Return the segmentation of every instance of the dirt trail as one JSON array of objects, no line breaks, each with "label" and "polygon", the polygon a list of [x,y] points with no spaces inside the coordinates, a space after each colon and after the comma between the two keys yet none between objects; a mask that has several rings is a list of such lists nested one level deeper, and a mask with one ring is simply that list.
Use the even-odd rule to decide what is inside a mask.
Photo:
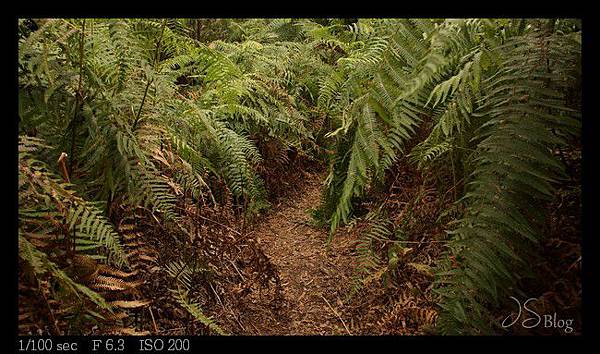
[{"label": "dirt trail", "polygon": [[287,302],[284,315],[288,320],[268,329],[264,335],[350,335],[352,326],[341,310],[342,302],[348,291],[352,274],[354,258],[353,252],[355,242],[341,236],[334,238],[329,251],[325,246],[328,229],[312,226],[308,210],[319,205],[323,178],[322,174],[312,174],[306,173],[304,182],[294,193],[279,204],[273,206],[274,210],[268,215],[254,228],[253,232],[262,249],[279,271],[284,297]]}]

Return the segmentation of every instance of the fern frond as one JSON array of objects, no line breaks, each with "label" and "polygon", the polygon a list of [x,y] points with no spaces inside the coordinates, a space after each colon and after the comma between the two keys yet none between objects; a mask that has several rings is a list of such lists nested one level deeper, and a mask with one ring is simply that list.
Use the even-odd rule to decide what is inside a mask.
[{"label": "fern frond", "polygon": [[46,254],[40,251],[34,246],[23,236],[19,233],[19,256],[25,261],[32,265],[33,268],[37,274],[42,274],[46,272],[50,272],[54,278],[62,284],[65,289],[79,297],[83,295],[101,309],[112,311],[112,307],[102,296],[85,286],[74,281],[62,270],[53,262],[49,260]]},{"label": "fern frond", "polygon": [[[545,85],[560,81],[559,76],[540,77],[534,74],[539,57],[545,55],[533,36],[514,52],[528,53],[522,58],[520,67],[513,66],[514,58],[507,59],[504,65],[507,69],[485,84],[495,93],[488,98],[496,101],[496,105],[483,104],[478,115],[488,117],[487,122],[481,126],[474,140],[478,142],[473,161],[474,165],[467,192],[463,199],[467,209],[465,216],[460,220],[459,227],[452,232],[453,238],[446,257],[460,259],[458,268],[448,263],[441,264],[438,272],[437,291],[442,297],[441,305],[444,310],[440,318],[440,330],[444,333],[489,333],[497,326],[488,311],[489,306],[497,306],[508,298],[508,291],[518,282],[517,274],[522,274],[528,267],[522,260],[531,255],[542,236],[540,226],[543,221],[543,203],[552,197],[556,182],[564,176],[564,167],[551,152],[551,148],[566,144],[562,136],[577,135],[577,112],[559,105],[550,104],[560,91],[544,89]],[[523,92],[519,87],[529,87],[527,101],[520,99]],[[507,88],[501,90],[495,89],[500,85]]]},{"label": "fern frond", "polygon": [[202,311],[200,304],[194,302],[190,300],[188,296],[188,292],[185,292],[183,289],[179,288],[172,291],[180,305],[184,308],[196,319],[216,333],[220,335],[227,335],[227,333],[223,330],[215,323],[213,319],[205,315]]}]

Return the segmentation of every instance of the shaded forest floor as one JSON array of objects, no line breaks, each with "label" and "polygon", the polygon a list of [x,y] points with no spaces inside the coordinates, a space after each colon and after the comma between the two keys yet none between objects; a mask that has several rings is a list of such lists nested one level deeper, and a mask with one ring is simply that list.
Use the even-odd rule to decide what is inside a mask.
[{"label": "shaded forest floor", "polygon": [[328,229],[313,227],[309,210],[320,204],[322,175],[318,173],[305,173],[306,180],[289,197],[274,206],[274,210],[257,223],[251,233],[272,263],[278,269],[285,303],[282,316],[285,320],[276,322],[274,327],[272,321],[257,319],[256,326],[263,335],[328,335],[351,334],[341,309],[343,296],[348,292],[355,260],[354,247],[356,242],[347,234],[334,238],[329,249],[325,246]]},{"label": "shaded forest floor", "polygon": [[[410,335],[426,333],[427,327],[435,322],[437,316],[429,290],[432,279],[428,272],[410,265],[422,265],[425,269],[431,266],[441,250],[441,244],[431,240],[441,233],[433,211],[440,208],[439,198],[431,188],[419,178],[413,178],[415,171],[406,167],[399,170],[395,181],[404,183],[404,188],[392,187],[386,199],[387,203],[404,205],[392,220],[405,218],[407,210],[415,209],[410,222],[414,229],[406,229],[419,237],[411,237],[413,246],[406,248],[407,254],[396,268],[392,269],[384,262],[362,279],[357,271],[363,261],[359,250],[370,225],[364,220],[339,228],[327,247],[328,228],[315,226],[310,211],[320,205],[325,176],[319,172],[299,172],[303,178],[295,179],[296,185],[277,202],[267,214],[254,222],[246,237],[254,239],[279,277],[280,297],[270,294],[266,296],[260,290],[251,292],[243,310],[238,309],[242,315],[241,323],[251,324],[243,334],[262,335],[366,335],[395,334]],[[417,199],[420,205],[416,207],[407,201]],[[356,293],[357,281],[363,284]],[[273,306],[273,301],[280,301],[279,306]]]},{"label": "shaded forest floor", "polygon": [[[449,192],[436,188],[434,180],[418,173],[409,164],[401,164],[388,175],[390,188],[373,192],[375,198],[358,207],[370,209],[376,199],[389,211],[388,218],[406,237],[402,260],[391,269],[386,260],[371,270],[357,294],[351,296],[362,260],[359,250],[370,225],[362,216],[338,230],[327,248],[328,228],[316,226],[309,211],[320,205],[325,174],[317,169],[291,169],[285,179],[278,179],[276,186],[281,189],[267,212],[251,222],[248,229],[232,229],[241,225],[230,204],[212,209],[185,205],[185,219],[195,231],[192,237],[165,237],[165,229],[141,208],[125,211],[119,227],[131,252],[130,262],[138,275],[118,284],[136,283],[136,289],[105,294],[111,300],[133,300],[152,299],[151,304],[133,310],[127,323],[139,334],[178,335],[202,335],[211,333],[198,321],[194,321],[173,299],[169,289],[175,289],[177,282],[164,270],[168,265],[181,259],[192,265],[200,258],[212,269],[209,276],[198,273],[192,277],[192,294],[205,312],[230,335],[410,335],[429,334],[437,318],[436,302],[431,293],[432,279],[431,269],[443,250],[445,221],[440,219],[440,211],[449,209]],[[544,245],[545,258],[535,265],[540,282],[524,284],[531,296],[540,298],[541,313],[567,313],[579,322],[581,287],[579,276],[581,259],[579,224],[580,206],[579,178],[574,178],[571,186],[559,192],[560,197],[551,207],[550,237]],[[43,315],[34,309],[43,305],[38,295],[29,293],[28,299],[20,299],[20,303],[31,305],[20,309],[20,316]],[[92,330],[91,334],[126,333],[122,327]],[[385,260],[390,244],[377,245],[380,256]],[[23,333],[52,333],[51,329],[27,330]],[[60,313],[59,304],[49,303],[55,313]],[[60,328],[67,333],[67,324],[61,322]]]}]

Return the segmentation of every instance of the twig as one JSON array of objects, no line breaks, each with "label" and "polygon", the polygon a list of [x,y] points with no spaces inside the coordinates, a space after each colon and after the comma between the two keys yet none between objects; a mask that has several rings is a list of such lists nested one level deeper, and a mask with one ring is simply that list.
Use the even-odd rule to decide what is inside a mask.
[{"label": "twig", "polygon": [[581,255],[572,265],[568,267],[567,271],[570,271],[577,263],[581,262],[582,258]]},{"label": "twig", "polygon": [[234,262],[231,260],[228,261],[233,265],[233,266],[236,271],[240,276],[243,282],[244,280],[245,282],[245,279],[241,273],[238,269]]},{"label": "twig", "polygon": [[219,225],[237,234],[237,235],[241,235],[243,234],[238,231],[229,227],[228,226],[213,220],[200,215],[194,215],[196,216],[207,221],[209,221]]},{"label": "twig", "polygon": [[324,296],[322,294],[320,295],[329,307],[342,323],[344,327],[349,335],[353,335],[352,334],[347,327],[345,323],[339,314],[335,310]]},{"label": "twig", "polygon": [[455,189],[458,185],[464,181],[464,177],[462,178],[455,182],[457,183],[455,184],[449,189],[444,193],[443,197],[444,197],[451,191]]},{"label": "twig", "polygon": [[240,327],[241,327],[243,331],[246,331],[246,329],[238,318],[235,314],[231,308],[229,308],[230,313],[234,316],[233,317]]},{"label": "twig", "polygon": [[155,332],[155,333],[159,333],[159,331],[153,315],[153,313],[150,306],[148,308],[151,316]]},{"label": "twig", "polygon": [[186,329],[186,327],[179,327],[177,328],[165,329],[161,331],[157,332],[157,334],[160,333],[175,331],[179,330]]},{"label": "twig", "polygon": [[210,282],[209,285],[216,296],[219,303],[223,308],[224,310],[225,308],[218,294]]},{"label": "twig", "polygon": [[38,291],[45,301],[46,306],[47,306],[49,317],[56,331],[57,335],[61,335],[63,334],[61,330],[60,330],[58,326],[58,322],[55,317],[47,297],[39,285],[39,281],[36,276],[36,280],[38,283]]},{"label": "twig", "polygon": [[136,117],[132,126],[132,130],[136,131],[135,130],[140,118],[142,110],[143,107],[146,99],[149,88],[149,87],[153,81],[152,77],[151,79],[149,79],[146,85],[144,93],[138,111],[136,115]]},{"label": "twig", "polygon": [[446,243],[449,241],[445,240],[437,240],[419,241],[413,241],[395,240],[386,240],[387,242],[396,243],[415,243],[419,244],[434,243]]}]

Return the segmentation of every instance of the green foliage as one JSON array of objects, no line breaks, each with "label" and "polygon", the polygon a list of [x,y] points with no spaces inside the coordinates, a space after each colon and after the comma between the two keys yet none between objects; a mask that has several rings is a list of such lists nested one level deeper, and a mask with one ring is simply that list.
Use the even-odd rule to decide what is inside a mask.
[{"label": "green foliage", "polygon": [[421,21],[407,20],[398,20],[393,23],[399,28],[398,32],[381,37],[370,36],[368,32],[353,32],[354,47],[349,56],[338,60],[339,69],[322,82],[319,104],[331,114],[339,119],[338,128],[328,135],[336,137],[335,154],[331,163],[333,167],[327,180],[328,186],[323,207],[323,215],[330,223],[330,238],[338,226],[346,221],[352,210],[352,198],[361,196],[369,185],[375,180],[380,180],[386,171],[394,162],[419,121],[419,98],[397,99],[403,95],[403,88],[399,84],[408,81],[407,70],[412,69],[411,65],[417,65],[412,53],[403,47],[404,38],[401,31],[408,32],[415,38],[419,38]]},{"label": "green foliage", "polygon": [[[533,33],[514,39],[515,47],[508,51],[496,75],[483,84],[484,95],[475,115],[486,119],[479,127],[473,139],[478,142],[467,164],[472,170],[462,202],[466,207],[466,213],[452,232],[452,242],[447,256],[459,259],[459,269],[442,262],[438,275],[438,290],[442,298],[441,304],[444,310],[440,318],[439,329],[444,333],[490,333],[497,324],[489,314],[487,308],[504,303],[530,266],[522,260],[534,258],[536,247],[543,235],[544,203],[552,199],[555,185],[565,176],[564,167],[552,150],[566,145],[570,139],[579,135],[579,110],[566,107],[564,95],[578,73],[577,61],[580,51],[579,43],[559,35],[543,35]],[[551,62],[544,60],[548,57],[553,58]]]},{"label": "green foliage", "polygon": [[170,263],[166,267],[167,273],[176,280],[176,289],[170,289],[179,304],[184,308],[196,319],[219,335],[227,335],[227,333],[216,324],[213,319],[205,315],[202,311],[200,304],[190,299],[190,292],[192,288],[192,278],[198,270],[189,266],[188,264],[182,261],[178,261]]},{"label": "green foliage", "polygon": [[[220,196],[229,194],[249,215],[268,207],[265,186],[258,173],[265,159],[257,146],[263,139],[274,140],[284,147],[292,146],[301,151],[307,146],[314,146],[308,115],[315,114],[311,106],[317,94],[319,77],[328,69],[308,44],[283,40],[296,38],[285,23],[272,23],[268,30],[281,35],[281,41],[260,44],[250,36],[240,43],[215,42],[208,44],[199,42],[186,20],[170,19],[50,19],[32,21],[39,29],[31,30],[20,20],[19,47],[19,124],[20,144],[19,167],[20,228],[23,232],[23,245],[32,266],[56,269],[51,273],[61,277],[60,266],[47,262],[39,262],[25,242],[33,235],[52,235],[65,244],[65,252],[85,255],[119,267],[126,267],[128,263],[113,223],[119,223],[114,211],[124,204],[146,208],[156,218],[189,234],[179,212],[178,193],[186,192],[196,199],[209,195],[213,204],[217,202],[205,181],[210,178],[226,185]],[[182,293],[177,293],[184,306],[204,323],[199,307]]]},{"label": "green foliage", "polygon": [[106,302],[104,298],[94,291],[83,285],[74,281],[56,264],[48,259],[47,255],[43,252],[39,250],[34,246],[23,236],[19,233],[19,257],[31,266],[35,275],[42,275],[47,272],[62,285],[62,287],[72,294],[79,298],[83,295],[93,303],[100,309],[112,310],[112,306]]},{"label": "green foliage", "polygon": [[342,35],[330,34],[346,52],[345,57],[338,60],[338,69],[322,82],[319,104],[339,121],[329,135],[337,138],[323,206],[317,214],[330,222],[332,232],[351,215],[354,198],[365,196],[365,192],[392,163],[407,141],[415,136],[414,128],[420,120],[418,113],[431,117],[432,128],[427,137],[413,148],[409,155],[420,168],[447,170],[449,158],[454,188],[466,185],[460,201],[467,211],[450,233],[449,249],[439,262],[436,287],[442,309],[438,329],[442,334],[492,333],[497,329],[490,310],[505,303],[512,288],[516,289],[527,274],[527,264],[521,260],[535,256],[544,218],[543,203],[552,198],[555,184],[564,176],[564,167],[553,151],[579,135],[579,107],[570,94],[580,83],[580,33],[567,29],[556,30],[556,24],[565,22],[549,20],[497,20],[461,19],[440,21],[404,20],[371,21],[371,27],[393,23],[392,30],[377,31],[382,37],[355,34],[347,43]]},{"label": "green foliage", "polygon": [[[329,168],[322,204],[313,214],[329,226],[329,242],[337,229],[351,219],[358,203],[386,180],[386,173],[404,154],[421,169],[439,177],[451,175],[457,210],[464,210],[448,232],[448,248],[437,264],[435,288],[441,310],[437,328],[443,334],[489,334],[498,330],[492,312],[526,281],[530,259],[534,257],[543,234],[544,206],[566,174],[556,151],[580,135],[581,25],[579,20],[499,19],[314,19],[54,19],[46,20],[19,20],[19,255],[37,275],[50,274],[74,294],[82,294],[99,308],[107,308],[102,297],[67,276],[56,259],[79,253],[117,267],[128,267],[119,236],[115,210],[124,205],[143,207],[158,221],[184,229],[180,195],[215,204],[228,196],[250,216],[268,207],[267,187],[261,178],[271,160],[280,162],[287,151],[265,151],[267,144],[317,158],[328,156]],[[398,249],[391,238],[395,226],[376,214],[361,242],[356,290],[375,275],[393,268]],[[179,284],[173,292],[177,301],[197,319],[217,333],[224,333],[191,297],[191,276],[184,261],[167,267]],[[383,264],[377,252],[388,249],[388,264]],[[54,250],[36,239],[55,239]]]},{"label": "green foliage", "polygon": [[393,226],[389,220],[380,214],[377,209],[377,212],[369,213],[366,218],[369,222],[368,227],[362,235],[357,247],[358,259],[358,265],[355,270],[355,275],[353,279],[353,284],[349,294],[349,298],[353,296],[376,277],[381,276],[381,271],[385,272],[387,268],[378,253],[392,241],[393,230]]},{"label": "green foliage", "polygon": [[19,148],[19,220],[22,227],[50,227],[45,233],[64,231],[66,237],[73,235],[79,239],[87,239],[108,262],[119,266],[128,264],[118,235],[111,224],[96,205],[78,196],[72,185],[61,181],[59,177],[50,172],[46,164],[31,157],[31,153],[43,146],[39,139],[21,138]]},{"label": "green foliage", "polygon": [[99,208],[95,204],[80,197],[71,184],[61,181],[59,177],[53,174],[45,163],[35,159],[31,155],[38,150],[47,148],[40,139],[20,137],[19,146],[19,233],[18,237],[19,247],[19,258],[30,265],[31,273],[38,283],[47,276],[61,285],[52,295],[66,303],[71,302],[60,291],[73,296],[76,302],[83,303],[85,299],[101,310],[113,311],[112,306],[99,294],[70,277],[55,261],[66,251],[49,247],[39,248],[32,243],[47,245],[48,240],[54,239],[66,246],[67,250],[73,248],[75,252],[88,255],[92,257],[117,266],[127,266],[127,260],[118,234]]}]

